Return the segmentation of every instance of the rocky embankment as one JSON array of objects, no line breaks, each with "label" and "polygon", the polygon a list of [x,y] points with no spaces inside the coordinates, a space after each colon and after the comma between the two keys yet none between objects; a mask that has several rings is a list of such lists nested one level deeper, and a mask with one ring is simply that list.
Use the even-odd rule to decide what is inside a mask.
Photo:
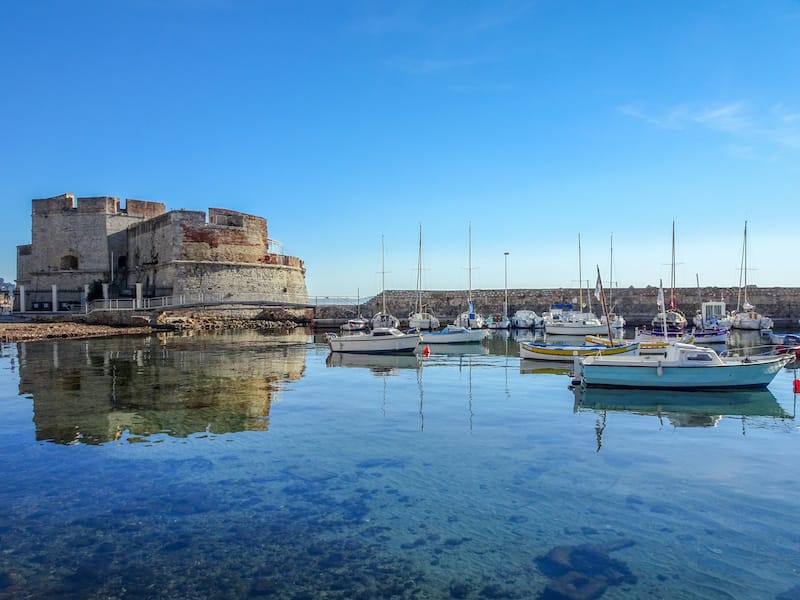
[{"label": "rocky embankment", "polygon": [[34,322],[20,322],[16,323],[0,323],[0,341],[5,342],[32,341],[50,339],[101,337],[125,334],[142,334],[150,332],[153,328],[147,327],[118,327],[71,322],[38,323]]}]

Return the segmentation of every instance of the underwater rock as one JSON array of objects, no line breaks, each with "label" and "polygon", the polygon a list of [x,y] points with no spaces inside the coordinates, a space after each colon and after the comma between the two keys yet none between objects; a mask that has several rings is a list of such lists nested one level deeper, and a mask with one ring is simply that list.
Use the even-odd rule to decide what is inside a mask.
[{"label": "underwater rock", "polygon": [[631,546],[635,542],[624,539],[603,545],[584,544],[571,546],[558,546],[550,550],[547,554],[536,559],[541,572],[552,579],[539,597],[543,599],[584,600],[593,600],[600,597],[609,586],[625,583],[635,584],[637,580],[625,563],[609,556],[609,552]]},{"label": "underwater rock", "polygon": [[796,586],[791,589],[784,592],[776,596],[776,600],[800,600],[800,586]]}]

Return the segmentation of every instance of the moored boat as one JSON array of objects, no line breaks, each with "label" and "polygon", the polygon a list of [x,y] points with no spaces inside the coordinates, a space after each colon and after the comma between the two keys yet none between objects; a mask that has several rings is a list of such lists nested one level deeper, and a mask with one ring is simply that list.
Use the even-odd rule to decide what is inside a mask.
[{"label": "moored boat", "polygon": [[485,329],[470,329],[462,326],[454,325],[448,325],[440,330],[422,333],[421,337],[422,343],[441,344],[457,344],[481,342],[489,332]]},{"label": "moored boat", "polygon": [[420,333],[404,333],[395,328],[379,327],[367,333],[358,333],[350,335],[338,335],[334,333],[326,334],[325,338],[332,352],[383,353],[413,353],[420,341]]},{"label": "moored boat", "polygon": [[519,352],[520,358],[527,359],[559,361],[568,361],[577,357],[592,356],[602,354],[621,354],[634,353],[640,345],[635,342],[626,342],[610,346],[604,344],[588,345],[558,344],[552,344],[522,341],[519,346]]},{"label": "moored boat", "polygon": [[744,387],[765,387],[772,381],[781,368],[791,360],[791,356],[781,355],[721,356],[712,348],[676,342],[667,346],[663,354],[629,354],[624,356],[602,355],[587,356],[581,359],[575,381],[587,386],[674,389],[718,389]]},{"label": "moored boat", "polygon": [[511,324],[513,328],[524,329],[528,329],[539,328],[543,326],[543,318],[534,311],[530,310],[523,309],[517,310],[511,318]]}]

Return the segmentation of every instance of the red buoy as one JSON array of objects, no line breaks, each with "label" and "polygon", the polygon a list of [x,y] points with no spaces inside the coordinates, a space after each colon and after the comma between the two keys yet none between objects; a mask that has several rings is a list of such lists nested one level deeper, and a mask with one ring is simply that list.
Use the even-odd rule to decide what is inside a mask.
[{"label": "red buoy", "polygon": [[426,358],[427,357],[430,355],[430,349],[428,345],[426,345],[423,350],[423,354]]},{"label": "red buoy", "polygon": [[794,381],[794,393],[800,393],[800,380],[796,379]]}]

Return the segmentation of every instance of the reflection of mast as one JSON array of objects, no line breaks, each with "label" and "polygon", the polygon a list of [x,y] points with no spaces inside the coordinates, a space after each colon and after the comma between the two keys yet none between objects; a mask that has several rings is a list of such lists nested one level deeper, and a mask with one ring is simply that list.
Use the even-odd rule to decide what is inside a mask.
[{"label": "reflection of mast", "polygon": [[[472,393],[471,360],[471,356],[467,354],[468,366],[468,410],[469,424],[470,432],[472,432],[473,426],[473,419],[474,413],[472,407]],[[461,370],[463,366],[464,355],[459,355],[459,370]]]},{"label": "reflection of mast", "polygon": [[602,411],[602,417],[597,419],[595,427],[597,444],[596,452],[600,451],[602,444],[602,438],[603,434],[606,424],[606,411]]},{"label": "reflection of mast", "polygon": [[424,396],[422,374],[422,367],[421,365],[417,372],[417,380],[419,391],[419,404],[420,426],[420,431],[424,431],[424,423],[423,400]]}]

